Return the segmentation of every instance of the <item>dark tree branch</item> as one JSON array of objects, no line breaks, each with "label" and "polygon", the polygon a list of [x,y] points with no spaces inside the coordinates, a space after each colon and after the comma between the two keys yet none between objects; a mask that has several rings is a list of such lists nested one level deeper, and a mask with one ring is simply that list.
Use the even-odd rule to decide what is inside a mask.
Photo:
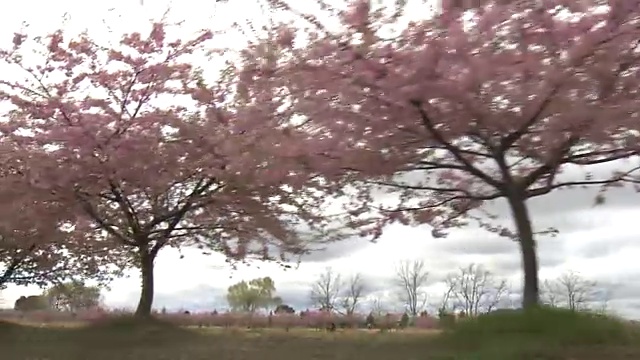
[{"label": "dark tree branch", "polygon": [[79,202],[87,214],[98,224],[100,228],[108,232],[108,233],[124,243],[131,246],[136,246],[137,244],[120,232],[116,230],[116,226],[114,226],[100,216],[92,204],[85,197],[80,191],[76,190],[75,193],[76,198]]},{"label": "dark tree branch", "polygon": [[489,195],[476,195],[472,194],[466,190],[457,188],[440,187],[426,186],[421,185],[419,186],[414,186],[402,184],[386,182],[378,181],[365,181],[365,183],[396,188],[401,189],[421,191],[433,191],[441,193],[462,193],[466,197],[471,200],[486,200],[495,199],[496,193]]},{"label": "dark tree branch", "polygon": [[471,174],[477,177],[497,189],[503,188],[503,184],[500,182],[494,179],[476,167],[463,156],[459,149],[447,141],[441,133],[435,128],[426,112],[424,110],[420,101],[415,100],[410,102],[419,112],[422,123],[428,132],[429,131],[436,141],[443,145],[445,149],[449,151],[460,163],[464,165],[464,169]]},{"label": "dark tree branch", "polygon": [[114,196],[115,203],[117,203],[124,214],[128,224],[133,234],[140,234],[140,223],[138,218],[136,215],[132,205],[128,199],[123,193],[113,180],[109,180],[109,184],[111,192]]},{"label": "dark tree branch", "polygon": [[547,194],[556,189],[575,186],[584,186],[605,185],[609,185],[621,181],[618,177],[613,178],[605,180],[583,181],[579,181],[565,182],[549,185],[547,185],[528,190],[527,191],[527,197],[530,198],[539,196]]},{"label": "dark tree branch", "polygon": [[528,188],[541,178],[544,174],[550,174],[551,182],[555,176],[557,171],[562,164],[566,154],[579,140],[579,135],[573,135],[561,145],[559,149],[554,155],[550,157],[548,161],[531,172],[522,179],[522,185],[525,189]]}]

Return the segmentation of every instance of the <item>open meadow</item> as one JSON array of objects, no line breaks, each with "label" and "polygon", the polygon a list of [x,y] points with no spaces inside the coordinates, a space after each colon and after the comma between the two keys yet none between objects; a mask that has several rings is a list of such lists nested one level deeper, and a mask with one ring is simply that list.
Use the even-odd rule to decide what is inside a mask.
[{"label": "open meadow", "polygon": [[351,329],[338,329],[334,332],[310,328],[290,328],[203,327],[183,326],[159,319],[142,321],[124,315],[91,322],[55,322],[43,325],[5,321],[0,324],[0,358],[4,360],[167,359],[231,359],[238,360],[349,359],[388,360],[471,359],[512,360],[541,359],[640,359],[640,330],[630,322],[589,314],[546,309],[522,313],[509,313],[484,315],[476,319],[468,319],[442,331],[436,330],[406,329],[390,331]]}]

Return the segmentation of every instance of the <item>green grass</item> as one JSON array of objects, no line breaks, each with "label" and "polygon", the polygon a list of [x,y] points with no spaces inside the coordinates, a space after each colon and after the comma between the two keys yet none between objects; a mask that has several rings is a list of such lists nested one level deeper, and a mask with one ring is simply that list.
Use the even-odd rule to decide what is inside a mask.
[{"label": "green grass", "polygon": [[558,359],[591,360],[640,359],[640,333],[638,329],[618,319],[559,310],[539,309],[531,312],[513,312],[487,315],[462,321],[443,333],[408,331],[384,333],[350,330],[333,333],[309,330],[292,330],[288,332],[274,329],[248,330],[179,328],[156,320],[141,322],[124,317],[86,327],[39,327],[0,323],[0,360],[68,360],[155,359],[280,360],[348,359],[385,360],[497,360]]},{"label": "green grass", "polygon": [[467,356],[461,358],[478,359],[622,359],[640,358],[640,329],[621,319],[585,312],[574,312],[562,309],[540,308],[524,312],[512,311],[481,316],[460,322],[451,329],[440,336],[441,344],[445,346],[454,347]]}]

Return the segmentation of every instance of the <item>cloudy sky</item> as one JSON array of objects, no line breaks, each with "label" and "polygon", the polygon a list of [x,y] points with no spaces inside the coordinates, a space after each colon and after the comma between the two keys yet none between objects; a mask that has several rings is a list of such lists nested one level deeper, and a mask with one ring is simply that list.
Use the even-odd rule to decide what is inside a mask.
[{"label": "cloudy sky", "polygon": [[[236,282],[269,275],[275,280],[278,291],[285,301],[297,308],[309,307],[310,284],[328,266],[345,276],[356,273],[364,274],[371,297],[383,299],[391,309],[396,305],[392,283],[397,262],[416,259],[424,260],[431,274],[429,290],[435,300],[440,294],[442,281],[446,274],[472,262],[483,265],[517,289],[521,286],[519,251],[515,243],[472,228],[451,231],[447,238],[433,239],[428,229],[393,226],[387,229],[375,245],[364,239],[354,239],[337,244],[305,258],[297,268],[286,271],[273,264],[258,264],[232,271],[220,256],[205,256],[196,251],[183,250],[184,259],[173,250],[164,250],[157,260],[155,304],[157,308],[204,310],[224,307],[226,288]],[[552,278],[568,270],[576,271],[613,289],[612,307],[619,313],[640,319],[640,229],[637,225],[640,218],[640,195],[630,189],[617,189],[610,191],[605,204],[593,208],[595,190],[560,190],[548,196],[532,200],[528,203],[537,228],[556,227],[561,233],[556,237],[540,237],[539,251],[542,278]],[[93,37],[110,36],[100,20],[104,19],[115,33],[143,29],[147,19],[159,16],[166,8],[168,1],[150,0],[143,6],[132,0],[109,1],[105,4],[61,0],[56,2],[22,0],[0,14],[0,23],[3,28],[1,42],[7,45],[13,32],[20,28],[23,20],[31,24],[28,32],[41,33],[61,26],[63,14],[68,11],[70,18],[63,27],[72,33],[88,28]],[[228,25],[231,13],[239,13],[238,8],[217,8],[214,1],[192,1],[184,0],[172,5],[172,18],[188,20],[180,31],[190,32],[209,24],[222,28]],[[113,307],[134,307],[139,293],[137,274],[132,273],[131,277],[114,282],[104,294],[106,304]],[[9,307],[18,296],[38,293],[38,289],[11,287],[2,294]],[[498,202],[489,206],[502,217],[500,221],[510,221],[504,203]],[[580,172],[571,170],[568,176],[581,177]],[[244,7],[242,13],[251,17],[251,11]]]}]

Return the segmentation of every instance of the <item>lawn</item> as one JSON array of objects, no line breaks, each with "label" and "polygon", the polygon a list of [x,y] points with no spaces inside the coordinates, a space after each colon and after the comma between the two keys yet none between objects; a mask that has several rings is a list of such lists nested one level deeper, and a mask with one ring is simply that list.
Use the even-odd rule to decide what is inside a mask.
[{"label": "lawn", "polygon": [[245,330],[183,328],[157,321],[141,324],[125,318],[91,326],[60,326],[40,327],[6,323],[0,324],[0,360],[37,360],[168,359],[267,360],[360,359],[373,360],[486,359],[497,360],[556,359],[591,360],[640,359],[640,331],[627,323],[616,319],[560,311],[538,310],[530,314],[516,313],[484,316],[476,320],[468,320],[445,332],[403,331],[382,333],[353,330],[330,332],[297,329],[289,331],[266,329]]}]

